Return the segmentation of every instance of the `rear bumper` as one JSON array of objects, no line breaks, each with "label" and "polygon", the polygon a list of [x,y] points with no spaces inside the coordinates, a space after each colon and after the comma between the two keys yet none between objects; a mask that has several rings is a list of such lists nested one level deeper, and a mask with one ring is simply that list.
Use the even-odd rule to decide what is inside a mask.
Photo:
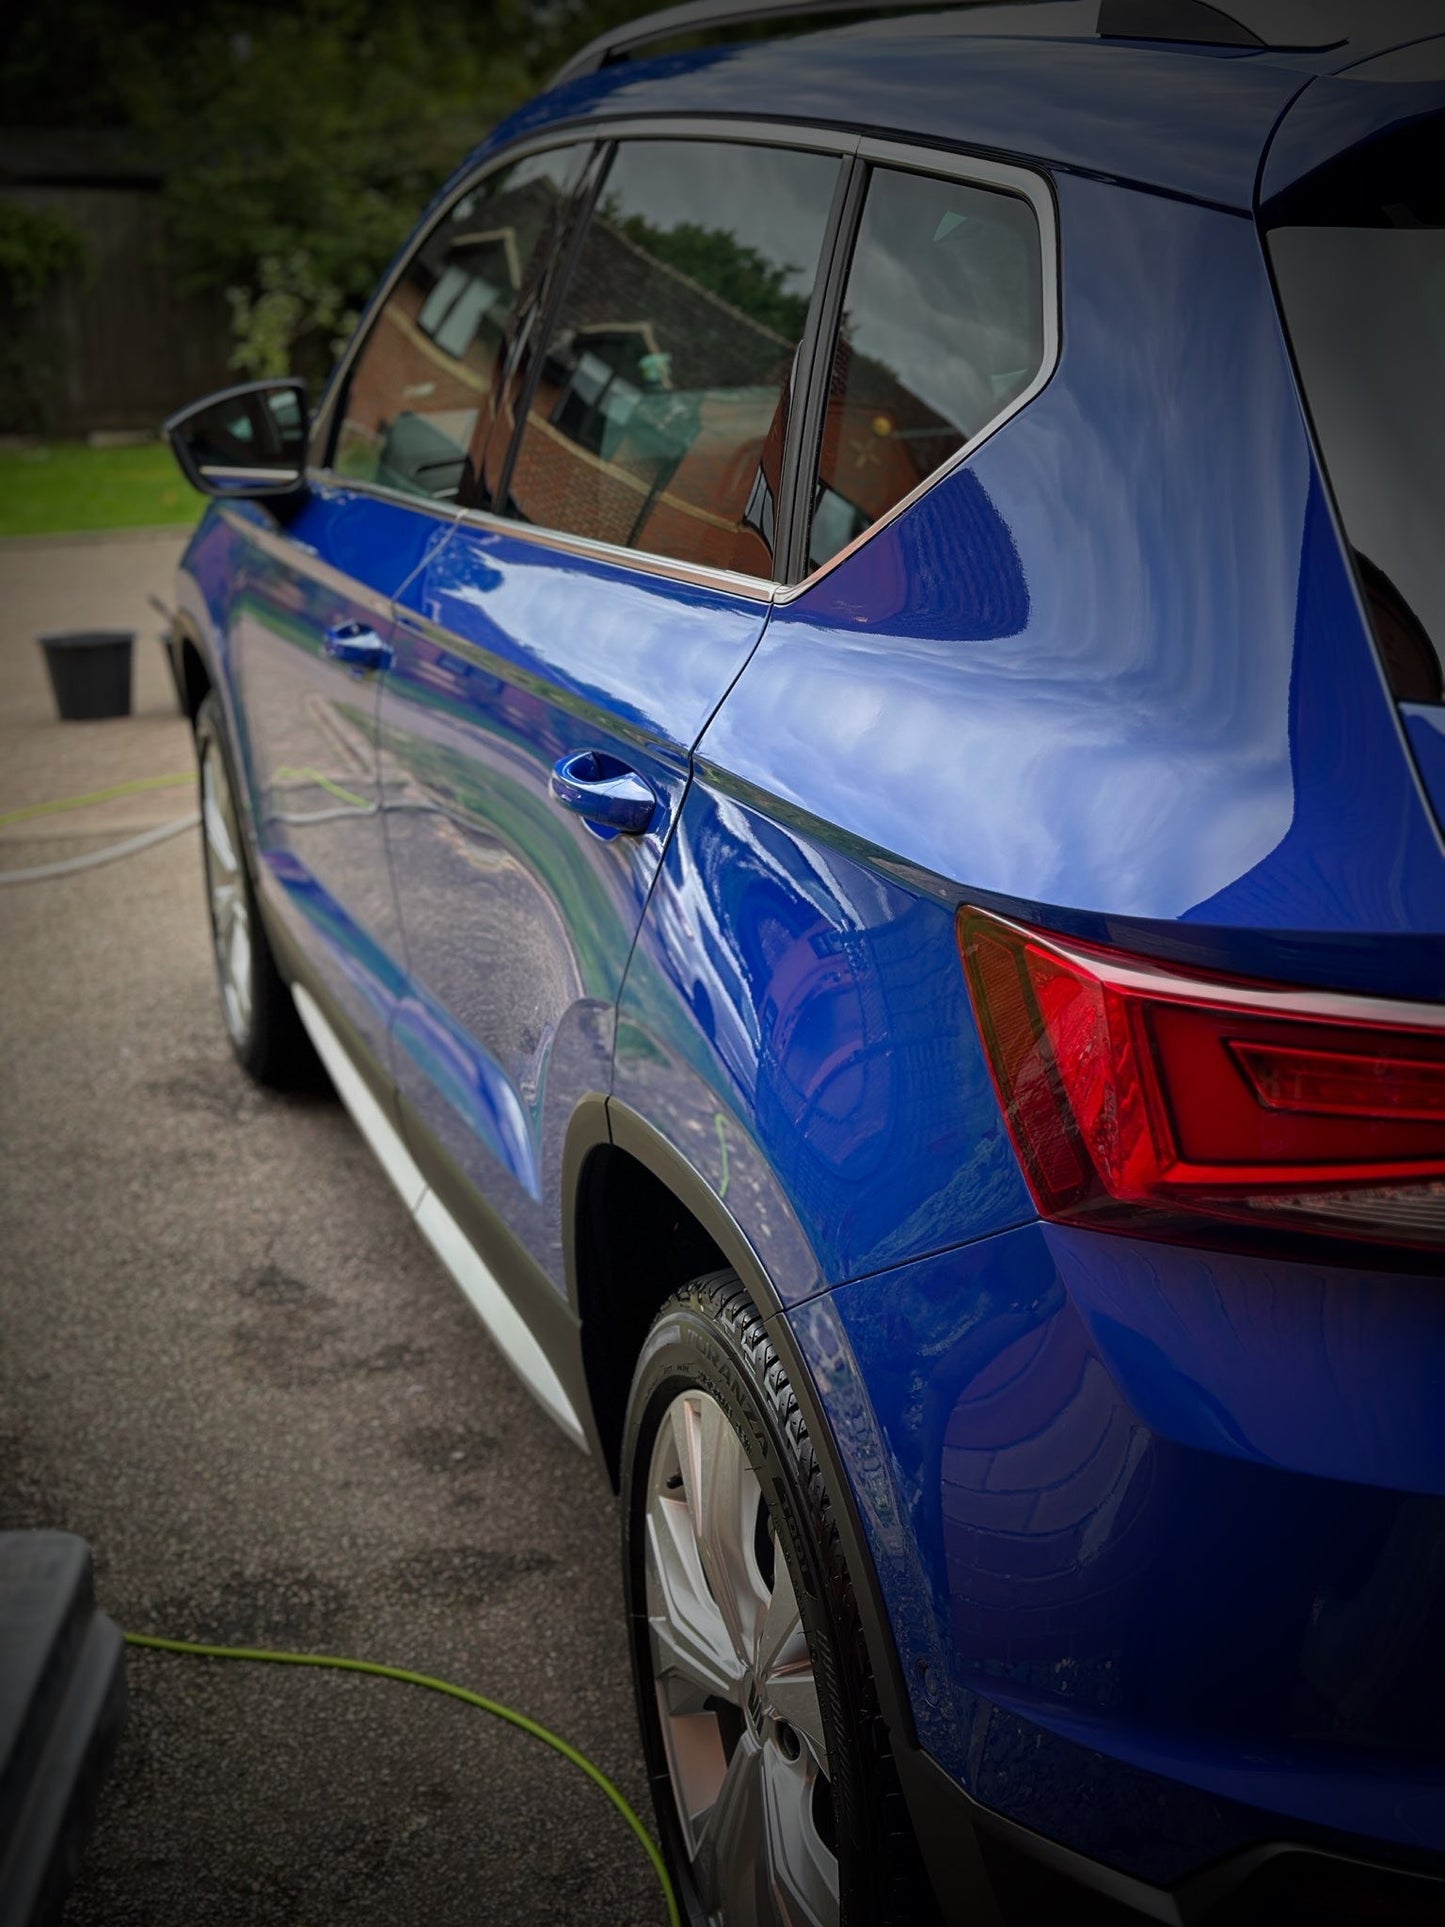
[{"label": "rear bumper", "polygon": [[[876,1567],[922,1760],[957,1793],[1010,1879],[1064,1878],[1141,1918],[1193,1923],[1257,1890],[1281,1914],[1285,1892],[1373,1883],[1370,1918],[1392,1919],[1390,1884],[1445,1868],[1445,1412],[1437,1390],[1445,1345],[1445,1288],[1438,1279],[1215,1254],[1033,1225],[833,1291],[789,1315],[843,1461]],[[927,1771],[919,1768],[913,1806],[927,1814]]]}]

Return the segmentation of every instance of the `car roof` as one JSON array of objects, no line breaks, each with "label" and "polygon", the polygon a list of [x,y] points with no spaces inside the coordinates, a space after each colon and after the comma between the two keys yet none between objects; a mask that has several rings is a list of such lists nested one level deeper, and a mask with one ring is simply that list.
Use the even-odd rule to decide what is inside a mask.
[{"label": "car roof", "polygon": [[1441,34],[1440,0],[1219,0],[1229,19],[1266,46],[1217,45],[1138,37],[1137,25],[1168,16],[1174,0],[1102,0],[1104,23],[1130,25],[1131,37],[1100,33],[1101,0],[1015,0],[1007,3],[849,19],[846,12],[798,34],[782,19],[777,35],[618,59],[588,48],[552,86],[499,130],[499,139],[580,121],[665,115],[765,119],[853,127],[895,138],[949,145],[1113,178],[1243,211],[1251,208],[1262,155],[1283,112],[1314,76],[1340,73],[1393,48]]}]

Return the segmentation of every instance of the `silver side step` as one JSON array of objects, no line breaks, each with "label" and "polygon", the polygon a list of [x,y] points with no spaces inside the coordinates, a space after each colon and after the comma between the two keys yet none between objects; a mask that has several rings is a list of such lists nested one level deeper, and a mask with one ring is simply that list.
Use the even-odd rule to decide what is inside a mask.
[{"label": "silver side step", "polygon": [[556,1373],[536,1339],[464,1232],[428,1185],[401,1138],[361,1076],[341,1042],[306,989],[296,984],[292,988],[297,1010],[315,1048],[350,1115],[437,1256],[476,1309],[505,1358],[536,1399],[578,1446],[585,1447],[583,1426]]}]

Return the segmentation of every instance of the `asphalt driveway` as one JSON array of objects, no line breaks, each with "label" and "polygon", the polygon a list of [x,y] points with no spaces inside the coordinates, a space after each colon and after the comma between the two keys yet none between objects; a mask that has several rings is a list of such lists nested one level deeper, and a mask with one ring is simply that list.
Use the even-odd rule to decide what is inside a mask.
[{"label": "asphalt driveway", "polygon": [[[604,1482],[521,1391],[332,1097],[274,1098],[251,1087],[232,1062],[216,1005],[194,831],[87,874],[0,891],[0,1527],[62,1526],[93,1544],[101,1603],[128,1630],[377,1658],[455,1680],[516,1705],[595,1757],[649,1819],[624,1649],[613,1503]],[[69,1927],[300,1927],[655,1922],[666,1916],[650,1867],[618,1816],[576,1770],[523,1736],[455,1703],[383,1681],[131,1653],[131,1718],[66,1919]],[[0,811],[191,766],[145,595],[168,594],[180,538],[170,535],[0,543]],[[89,623],[140,629],[135,717],[107,724],[57,724],[33,636]],[[176,788],[0,828],[0,870],[23,868],[98,847],[189,811],[190,791]]]}]

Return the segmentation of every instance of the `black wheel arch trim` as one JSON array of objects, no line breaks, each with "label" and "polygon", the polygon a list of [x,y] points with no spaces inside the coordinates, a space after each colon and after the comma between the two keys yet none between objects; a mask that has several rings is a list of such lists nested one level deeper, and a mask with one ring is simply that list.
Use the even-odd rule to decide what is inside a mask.
[{"label": "black wheel arch trim", "polygon": [[580,1106],[566,1139],[563,1164],[564,1244],[569,1295],[575,1308],[581,1310],[579,1236],[586,1207],[585,1169],[592,1152],[609,1147],[628,1153],[666,1187],[699,1223],[740,1278],[763,1317],[768,1336],[785,1364],[816,1451],[823,1463],[850,1573],[857,1589],[881,1707],[895,1744],[917,1745],[917,1736],[875,1569],[854,1499],[809,1371],[786,1320],[782,1299],[751,1241],[700,1173],[654,1126],[616,1097]]}]

